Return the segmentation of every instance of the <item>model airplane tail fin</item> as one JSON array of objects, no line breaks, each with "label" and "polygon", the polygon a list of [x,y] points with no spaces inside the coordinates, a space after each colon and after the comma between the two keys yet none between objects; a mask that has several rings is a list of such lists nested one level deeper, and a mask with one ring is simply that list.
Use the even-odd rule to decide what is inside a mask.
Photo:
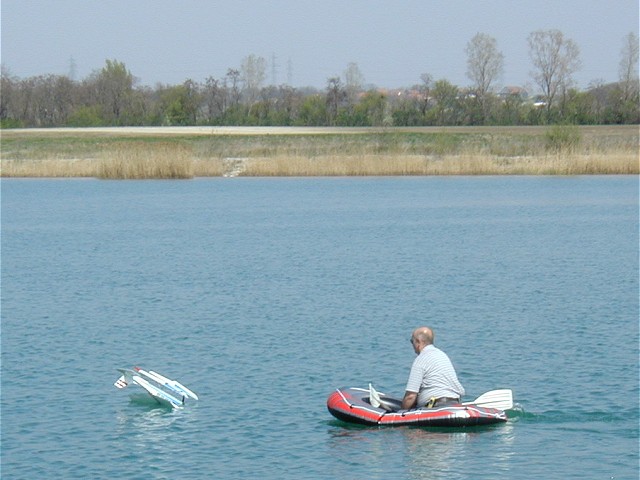
[{"label": "model airplane tail fin", "polygon": [[122,375],[122,376],[118,378],[116,382],[114,384],[115,387],[120,389],[124,388],[128,386],[128,384],[126,380],[124,375]]}]

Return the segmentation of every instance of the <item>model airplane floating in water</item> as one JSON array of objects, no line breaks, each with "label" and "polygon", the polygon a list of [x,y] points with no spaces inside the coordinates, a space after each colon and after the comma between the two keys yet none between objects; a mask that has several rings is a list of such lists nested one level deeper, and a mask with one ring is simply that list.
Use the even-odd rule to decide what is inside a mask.
[{"label": "model airplane floating in water", "polygon": [[184,406],[186,399],[191,399],[198,400],[198,396],[192,391],[180,383],[164,376],[153,371],[146,371],[138,367],[133,367],[133,369],[116,369],[123,374],[114,384],[119,389],[125,388],[130,384],[137,384],[145,390],[157,401],[161,404],[173,408],[181,408]]}]

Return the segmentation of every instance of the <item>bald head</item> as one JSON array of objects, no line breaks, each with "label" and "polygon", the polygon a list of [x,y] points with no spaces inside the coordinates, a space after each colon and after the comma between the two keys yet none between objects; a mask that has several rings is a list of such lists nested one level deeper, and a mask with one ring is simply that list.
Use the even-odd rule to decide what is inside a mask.
[{"label": "bald head", "polygon": [[426,327],[420,327],[413,331],[413,338],[414,338],[424,344],[425,346],[433,344],[434,338],[434,333],[430,328],[425,326]]}]

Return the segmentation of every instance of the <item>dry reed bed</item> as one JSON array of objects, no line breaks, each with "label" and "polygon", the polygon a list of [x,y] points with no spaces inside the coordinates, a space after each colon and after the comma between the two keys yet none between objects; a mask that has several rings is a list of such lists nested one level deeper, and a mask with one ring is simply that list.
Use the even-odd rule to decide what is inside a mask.
[{"label": "dry reed bed", "polygon": [[242,175],[247,176],[379,176],[475,175],[583,175],[606,174],[639,174],[638,161],[631,161],[628,155],[594,155],[559,154],[540,157],[496,157],[468,154],[435,157],[411,155],[389,156],[380,155],[344,156],[330,156],[310,158],[296,158],[288,157],[253,159],[248,162]]},{"label": "dry reed bed", "polygon": [[215,177],[222,176],[302,176],[429,175],[567,175],[590,174],[640,174],[638,154],[638,131],[637,127],[574,127],[542,130],[538,127],[531,128],[459,129],[370,131],[322,134],[202,135],[177,135],[174,130],[171,135],[149,135],[76,133],[72,130],[61,132],[2,132],[1,173],[2,177],[89,177],[122,179]]}]

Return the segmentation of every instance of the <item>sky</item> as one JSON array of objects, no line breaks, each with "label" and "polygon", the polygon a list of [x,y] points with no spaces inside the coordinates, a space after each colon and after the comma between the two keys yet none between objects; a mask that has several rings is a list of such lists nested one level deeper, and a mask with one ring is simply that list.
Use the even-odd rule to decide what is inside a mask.
[{"label": "sky", "polygon": [[104,67],[106,59],[122,61],[141,85],[179,84],[188,79],[203,83],[208,77],[223,78],[229,68],[239,68],[244,58],[250,55],[262,56],[267,62],[266,83],[325,88],[329,77],[343,77],[349,63],[356,62],[366,84],[382,88],[408,87],[421,83],[420,74],[429,73],[435,80],[445,79],[461,87],[468,86],[466,45],[476,33],[484,33],[496,39],[498,50],[504,54],[504,71],[497,84],[530,87],[534,85],[527,37],[532,31],[557,29],[579,46],[582,68],[574,76],[578,88],[585,89],[594,82],[612,82],[617,80],[624,37],[633,31],[638,36],[639,0],[160,0],[1,0],[1,63],[10,73],[20,78],[48,74],[69,75],[79,81]]}]

